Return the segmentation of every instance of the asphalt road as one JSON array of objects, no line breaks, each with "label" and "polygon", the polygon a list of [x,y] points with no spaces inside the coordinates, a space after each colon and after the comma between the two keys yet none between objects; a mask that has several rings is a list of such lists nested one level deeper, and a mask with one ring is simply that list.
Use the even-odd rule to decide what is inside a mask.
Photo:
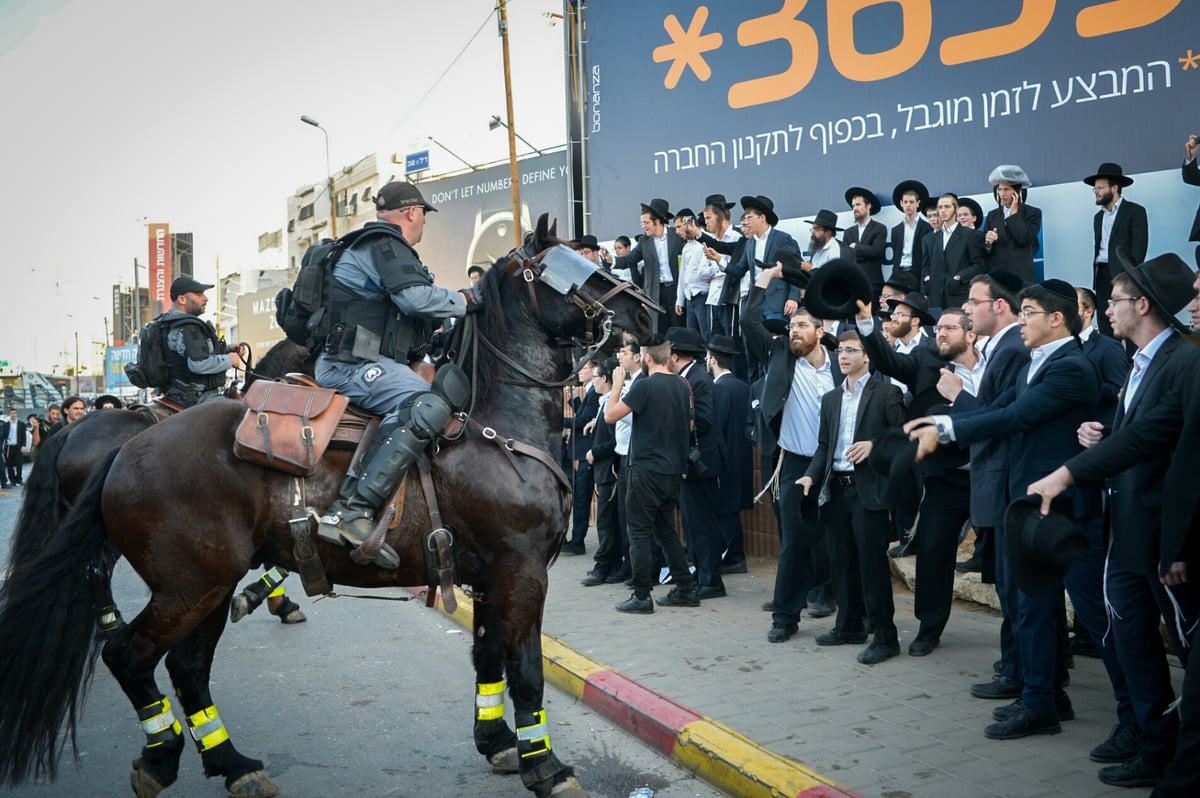
[{"label": "asphalt road", "polygon": [[[420,604],[343,598],[314,602],[303,595],[294,576],[288,582],[310,621],[285,627],[263,609],[227,630],[216,653],[212,679],[213,698],[236,746],[243,753],[263,760],[282,797],[313,798],[335,796],[530,796],[517,776],[494,776],[471,740],[474,676],[469,657],[470,637],[450,620]],[[636,787],[649,786],[657,798],[721,795],[573,700],[548,686],[545,698],[554,750],[563,761],[573,765],[582,784],[594,798],[624,798]],[[55,784],[25,784],[4,794],[20,798],[129,795],[129,766],[145,742],[133,711],[104,666],[100,663],[86,702],[78,738],[78,767],[72,765],[69,748]],[[205,780],[195,748],[189,744],[183,755],[179,779],[162,798],[199,798],[226,795],[221,779]],[[146,587],[123,561],[114,577],[115,597],[125,618],[132,618],[148,598]],[[20,490],[0,492],[0,556],[6,565],[11,529],[19,509]],[[157,677],[163,694],[174,694],[162,665]],[[354,591],[375,595],[402,596],[404,591]],[[505,715],[512,722],[511,704]]]}]

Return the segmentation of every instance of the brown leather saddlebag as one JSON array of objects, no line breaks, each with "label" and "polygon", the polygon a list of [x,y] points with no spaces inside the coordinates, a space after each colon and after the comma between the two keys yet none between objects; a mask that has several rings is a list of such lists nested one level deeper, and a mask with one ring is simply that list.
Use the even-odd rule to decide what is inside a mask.
[{"label": "brown leather saddlebag", "polygon": [[244,397],[247,411],[236,432],[233,454],[241,459],[276,470],[299,476],[312,476],[325,451],[349,402],[348,398],[330,389],[259,380],[252,384]]}]

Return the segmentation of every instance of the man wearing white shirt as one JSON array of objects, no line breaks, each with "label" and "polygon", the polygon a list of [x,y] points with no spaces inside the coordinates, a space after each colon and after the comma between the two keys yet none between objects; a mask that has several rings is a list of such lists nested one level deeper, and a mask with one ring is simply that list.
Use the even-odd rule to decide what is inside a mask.
[{"label": "man wearing white shirt", "polygon": [[700,229],[697,225],[694,212],[688,207],[677,212],[674,221],[675,231],[684,242],[681,257],[679,275],[680,289],[675,310],[676,314],[684,318],[688,328],[698,330],[706,343],[711,335],[711,327],[707,304],[710,285],[714,278],[721,273],[720,267],[706,257],[705,249],[699,240]]},{"label": "man wearing white shirt", "polygon": [[641,225],[645,236],[625,255],[614,258],[610,267],[614,272],[621,269],[630,269],[635,283],[665,310],[657,319],[657,328],[661,333],[671,326],[682,326],[683,318],[675,313],[679,264],[683,243],[671,224],[673,218],[666,199],[656,198],[642,204]]},{"label": "man wearing white shirt", "polygon": [[835,213],[826,209],[821,209],[815,218],[809,221],[812,228],[808,249],[809,261],[802,263],[800,267],[807,271],[814,270],[835,259],[843,258],[843,251],[842,244],[836,239],[836,233],[842,232],[842,228],[837,227],[837,217]]},{"label": "man wearing white shirt", "polygon": [[1144,262],[1148,248],[1148,217],[1144,207],[1123,198],[1123,190],[1133,184],[1134,180],[1124,174],[1121,165],[1114,163],[1102,163],[1094,175],[1084,178],[1083,182],[1093,188],[1096,206],[1100,207],[1094,217],[1094,278],[1093,289],[1097,298],[1097,319],[1101,332],[1111,336],[1112,328],[1105,313],[1112,288],[1112,278],[1120,272],[1117,254],[1118,247],[1127,247],[1135,264]]},{"label": "man wearing white shirt", "polygon": [[893,191],[893,201],[896,207],[903,215],[901,221],[891,229],[893,271],[908,272],[919,271],[922,260],[922,241],[932,230],[931,224],[920,215],[921,206],[929,200],[928,190],[921,182],[914,180],[905,180],[898,184]]}]

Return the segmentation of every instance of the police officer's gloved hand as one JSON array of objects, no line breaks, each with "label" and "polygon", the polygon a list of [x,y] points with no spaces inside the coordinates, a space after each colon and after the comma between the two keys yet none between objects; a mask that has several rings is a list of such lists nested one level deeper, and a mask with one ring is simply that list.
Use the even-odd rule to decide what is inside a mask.
[{"label": "police officer's gloved hand", "polygon": [[463,296],[466,302],[466,314],[478,312],[482,307],[483,298],[478,286],[473,286],[469,288],[460,289],[459,291]]}]

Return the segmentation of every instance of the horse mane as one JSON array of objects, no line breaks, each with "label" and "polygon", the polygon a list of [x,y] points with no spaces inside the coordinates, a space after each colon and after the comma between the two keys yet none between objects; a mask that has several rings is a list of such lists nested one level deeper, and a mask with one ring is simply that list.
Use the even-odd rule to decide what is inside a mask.
[{"label": "horse mane", "polygon": [[253,364],[253,377],[258,378],[278,379],[288,373],[302,371],[311,376],[312,370],[311,364],[305,364],[308,357],[308,349],[285,338],[276,343],[260,358]]}]

